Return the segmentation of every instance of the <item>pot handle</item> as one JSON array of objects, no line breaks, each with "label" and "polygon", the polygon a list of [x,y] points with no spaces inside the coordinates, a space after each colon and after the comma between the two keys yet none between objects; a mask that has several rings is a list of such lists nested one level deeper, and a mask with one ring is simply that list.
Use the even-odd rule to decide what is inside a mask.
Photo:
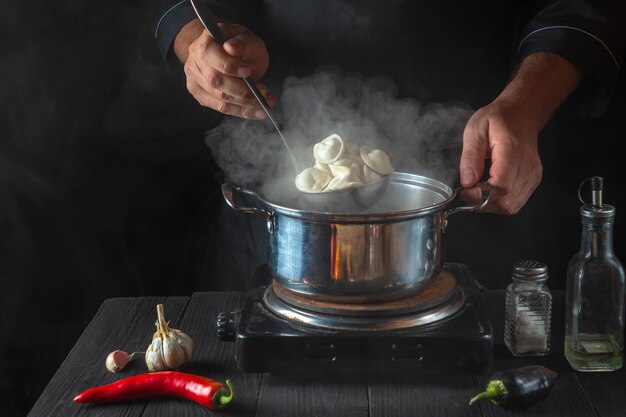
[{"label": "pot handle", "polygon": [[263,209],[255,207],[250,207],[240,206],[235,202],[234,197],[234,192],[243,193],[252,196],[256,197],[256,194],[250,191],[246,190],[239,186],[227,183],[221,184],[221,190],[224,198],[229,206],[233,209],[240,212],[258,214],[262,215],[266,217],[266,219],[271,220],[273,216],[273,212]]},{"label": "pot handle", "polygon": [[[482,201],[478,205],[472,206],[463,206],[454,208],[444,212],[443,215],[443,231],[445,232],[449,216],[461,212],[472,212],[477,211],[482,209],[486,206],[489,201],[491,188],[487,182],[481,182],[476,186],[480,186],[481,192]],[[459,187],[454,191],[458,194],[464,187]]]}]

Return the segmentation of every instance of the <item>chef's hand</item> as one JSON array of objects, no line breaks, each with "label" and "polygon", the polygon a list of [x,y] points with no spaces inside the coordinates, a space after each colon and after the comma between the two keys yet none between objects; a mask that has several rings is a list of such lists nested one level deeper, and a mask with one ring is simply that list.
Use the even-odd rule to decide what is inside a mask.
[{"label": "chef's hand", "polygon": [[[244,26],[228,23],[219,23],[227,41],[223,45],[219,45],[204,28],[197,18],[184,26],[176,37],[173,50],[184,65],[188,90],[200,104],[225,114],[246,118],[266,118],[265,113],[244,82],[241,77],[248,77],[256,81],[264,75],[269,65],[269,57],[264,41]],[[270,106],[275,106],[276,98],[269,94],[265,85],[258,83],[256,84]]]},{"label": "chef's hand", "polygon": [[461,193],[463,199],[474,202],[480,201],[480,190],[474,187],[483,174],[486,158],[490,158],[489,182],[491,189],[490,198],[486,210],[492,212],[510,215],[517,213],[524,205],[541,181],[543,168],[538,152],[538,133],[517,109],[516,105],[504,99],[498,99],[474,113],[465,128],[463,140],[463,149],[460,164],[460,178],[462,186],[468,188]]},{"label": "chef's hand", "polygon": [[475,112],[466,125],[463,138],[463,149],[460,162],[460,181],[464,189],[460,195],[466,202],[480,202],[480,188],[476,186],[484,172],[486,158],[491,159],[488,182],[491,187],[489,202],[484,211],[510,215],[515,214],[523,207],[542,179],[542,166],[538,151],[538,134],[558,107],[576,87],[583,77],[579,69],[566,59],[552,53],[540,52],[529,56],[523,61],[513,79],[493,102]]}]

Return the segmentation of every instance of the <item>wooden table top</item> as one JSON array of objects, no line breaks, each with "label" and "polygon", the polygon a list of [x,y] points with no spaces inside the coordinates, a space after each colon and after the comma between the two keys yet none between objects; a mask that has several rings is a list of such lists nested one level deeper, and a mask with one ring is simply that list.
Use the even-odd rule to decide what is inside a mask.
[{"label": "wooden table top", "polygon": [[[469,407],[468,400],[484,388],[489,375],[421,375],[351,378],[299,375],[245,374],[236,369],[234,343],[220,341],[215,334],[215,319],[219,312],[236,310],[244,305],[245,293],[225,292],[194,293],[191,297],[153,297],[108,299],[103,304],[30,412],[28,416],[204,416],[218,413],[230,416],[280,417],[285,416],[338,416],[342,417],[359,416],[567,416],[622,417],[626,415],[626,373],[624,369],[609,373],[578,373],[571,370],[563,356],[563,292],[554,292],[552,350],[547,357],[514,358],[503,345],[504,291],[490,291],[485,294],[485,302],[494,330],[494,357],[492,371],[540,363],[558,372],[559,376],[552,392],[545,400],[522,409],[510,410],[485,402]],[[86,388],[113,382],[125,377],[146,372],[145,364],[142,359],[132,362],[122,373],[112,374],[104,368],[105,357],[113,350],[142,351],[151,343],[158,303],[163,303],[170,325],[191,335],[196,345],[193,362],[182,370],[222,381],[230,379],[235,387],[236,399],[222,411],[211,411],[192,402],[176,399],[160,399],[103,405],[74,404],[71,399]]]}]

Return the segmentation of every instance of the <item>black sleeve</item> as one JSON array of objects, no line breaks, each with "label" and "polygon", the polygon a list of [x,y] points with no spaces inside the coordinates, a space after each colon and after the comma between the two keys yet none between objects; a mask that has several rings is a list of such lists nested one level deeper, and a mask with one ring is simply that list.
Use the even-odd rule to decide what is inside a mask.
[{"label": "black sleeve", "polygon": [[[167,62],[171,57],[170,51],[174,40],[181,28],[196,17],[194,10],[189,0],[153,0],[152,3],[153,10],[156,10],[153,27],[153,33],[162,57]],[[202,0],[207,4],[214,15],[230,20],[233,13],[231,7],[223,1],[219,0]]]},{"label": "black sleeve", "polygon": [[609,91],[617,80],[623,65],[626,42],[626,0],[560,0],[537,13],[526,26],[518,50],[520,59],[539,51],[556,53],[568,59],[588,75],[601,83]]}]

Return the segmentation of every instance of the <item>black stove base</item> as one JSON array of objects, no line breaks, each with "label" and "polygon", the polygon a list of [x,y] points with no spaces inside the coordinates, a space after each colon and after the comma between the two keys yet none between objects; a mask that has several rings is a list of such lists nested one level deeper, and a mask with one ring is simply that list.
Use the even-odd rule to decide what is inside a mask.
[{"label": "black stove base", "polygon": [[236,347],[236,359],[238,367],[245,372],[294,373],[326,373],[330,372],[367,373],[408,372],[439,373],[455,372],[478,374],[487,371],[492,361],[493,335],[490,323],[483,308],[480,289],[467,266],[460,264],[447,264],[443,267],[453,273],[466,297],[465,305],[456,315],[442,321],[422,326],[396,330],[363,332],[322,330],[299,326],[272,313],[262,303],[263,289],[254,290],[248,296],[242,311],[220,315],[218,333],[222,339],[234,340]]}]

